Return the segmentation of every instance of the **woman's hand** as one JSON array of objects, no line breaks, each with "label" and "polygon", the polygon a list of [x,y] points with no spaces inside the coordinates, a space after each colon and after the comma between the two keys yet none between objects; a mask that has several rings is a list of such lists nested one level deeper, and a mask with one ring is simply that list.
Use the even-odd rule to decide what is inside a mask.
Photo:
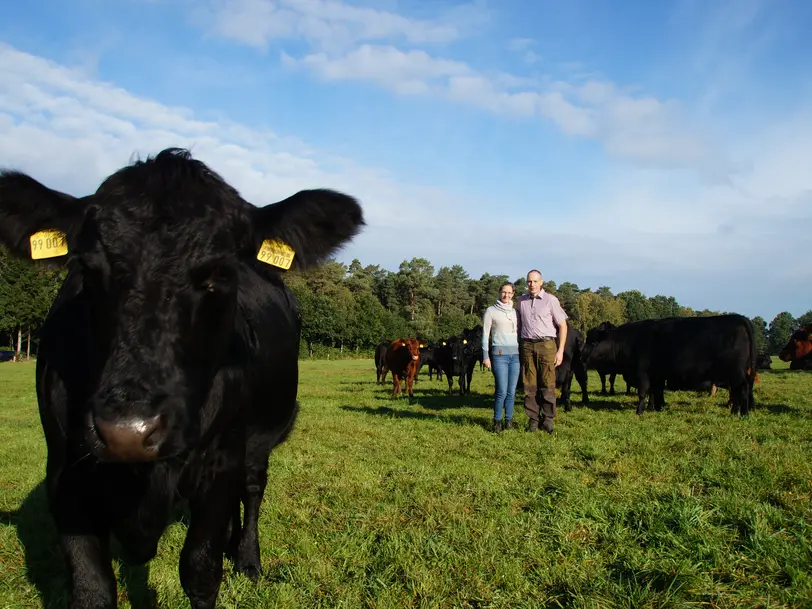
[{"label": "woman's hand", "polygon": [[491,363],[489,359],[485,359],[484,361],[483,359],[483,365],[490,370],[491,368]]}]

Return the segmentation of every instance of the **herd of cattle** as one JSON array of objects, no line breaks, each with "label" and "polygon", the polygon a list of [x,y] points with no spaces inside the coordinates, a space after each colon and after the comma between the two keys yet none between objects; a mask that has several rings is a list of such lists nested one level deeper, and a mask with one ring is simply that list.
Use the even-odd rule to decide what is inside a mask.
[{"label": "herd of cattle", "polygon": [[[224,555],[232,559],[235,570],[256,581],[261,572],[258,520],[272,449],[288,437],[298,415],[298,353],[301,334],[301,308],[282,278],[285,271],[319,265],[357,235],[365,223],[361,207],[353,197],[330,190],[304,190],[264,208],[252,205],[215,172],[183,150],[168,149],[115,171],[88,196],[76,197],[51,189],[20,171],[0,171],[0,241],[12,254],[43,263],[64,261],[68,271],[40,332],[36,374],[37,402],[47,450],[44,484],[67,573],[69,609],[114,609],[118,603],[117,583],[111,559],[111,535],[116,537],[128,563],[144,564],[156,555],[160,539],[178,507],[188,506],[189,522],[179,561],[180,581],[193,609],[214,609],[222,583]],[[557,375],[567,389],[574,372],[586,396],[585,367],[593,365],[610,374],[622,374],[644,394],[650,388],[658,406],[664,384],[726,383],[744,412],[748,408],[757,357],[749,325],[731,317],[700,320],[662,320],[594,330],[586,338],[570,330],[565,361]],[[394,340],[375,360],[393,372],[396,393],[404,377],[409,395],[421,362],[452,379],[458,375],[462,393],[468,393],[474,364],[481,359],[481,334],[475,329],[434,346],[411,339]],[[781,356],[794,361],[809,357],[811,349],[808,328],[796,334]]]},{"label": "herd of cattle", "polygon": [[[664,393],[665,389],[707,391],[714,395],[720,386],[730,391],[730,404],[733,412],[746,415],[753,406],[753,384],[758,382],[757,370],[771,368],[770,355],[757,352],[752,323],[745,317],[734,313],[708,317],[670,318],[632,322],[618,326],[606,321],[584,333],[569,325],[562,364],[556,369],[556,386],[561,392],[560,402],[566,411],[571,409],[570,393],[573,376],[579,382],[584,403],[588,402],[587,369],[595,369],[601,378],[601,394],[615,394],[614,386],[617,375],[622,375],[629,395],[633,387],[638,390],[637,414],[643,414],[646,398],[651,409],[660,410],[665,406]],[[440,381],[445,374],[450,395],[453,390],[453,380],[458,377],[460,394],[469,393],[473,372],[478,362],[482,366],[482,327],[474,327],[439,342],[432,342],[415,338],[404,338],[378,343],[375,352],[376,381],[383,384],[388,371],[392,374],[394,396],[399,396],[403,382],[409,398],[413,397],[413,386],[423,366],[428,366],[429,379],[436,373]],[[796,330],[778,356],[790,363],[790,368],[812,370],[812,325]]]}]

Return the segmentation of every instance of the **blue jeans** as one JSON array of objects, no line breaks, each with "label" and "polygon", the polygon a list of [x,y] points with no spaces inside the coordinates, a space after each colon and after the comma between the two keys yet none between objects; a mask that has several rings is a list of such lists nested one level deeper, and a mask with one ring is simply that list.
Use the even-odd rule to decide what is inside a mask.
[{"label": "blue jeans", "polygon": [[506,420],[513,420],[515,395],[520,371],[520,359],[518,353],[509,355],[492,355],[491,364],[494,376],[495,386],[494,420],[502,420],[502,411],[504,407]]}]

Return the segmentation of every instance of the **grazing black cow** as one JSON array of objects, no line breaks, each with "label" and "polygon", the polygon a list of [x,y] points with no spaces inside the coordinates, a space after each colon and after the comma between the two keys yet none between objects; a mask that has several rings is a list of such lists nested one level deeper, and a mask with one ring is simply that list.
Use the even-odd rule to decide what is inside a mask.
[{"label": "grazing black cow", "polygon": [[143,564],[154,557],[176,500],[187,500],[191,518],[179,563],[180,581],[193,609],[215,608],[222,578],[224,553],[232,556],[236,569],[256,581],[261,572],[257,522],[272,448],[287,438],[296,419],[300,328],[299,304],[282,279],[282,269],[311,267],[331,255],[365,225],[361,208],[353,198],[328,190],[301,191],[278,203],[259,208],[248,203],[218,175],[183,150],[169,149],[114,172],[90,195],[78,199],[50,189],[21,172],[0,172],[0,241],[18,254],[36,259],[67,255],[68,272],[42,329],[36,373],[38,404],[47,447],[46,489],[69,577],[69,608],[106,609],[117,607],[117,585],[111,561],[110,534],[115,534],[130,562]]},{"label": "grazing black cow", "polygon": [[374,357],[376,370],[376,384],[383,384],[385,381],[385,377],[388,371],[386,364],[385,355],[391,341],[383,341],[376,346]]},{"label": "grazing black cow", "polygon": [[658,411],[664,407],[664,392],[666,385],[694,388],[701,388],[703,384],[728,384],[732,401],[732,411],[746,416],[753,404],[753,385],[755,381],[757,352],[751,323],[745,316],[730,314],[707,317],[669,318],[628,323],[615,328],[600,342],[587,342],[584,349],[584,362],[589,367],[608,366],[624,374],[638,389],[637,415],[643,413],[646,395],[651,394],[650,404]]},{"label": "grazing black cow", "polygon": [[767,353],[759,353],[757,359],[757,364],[756,368],[760,370],[771,369],[771,356]]}]

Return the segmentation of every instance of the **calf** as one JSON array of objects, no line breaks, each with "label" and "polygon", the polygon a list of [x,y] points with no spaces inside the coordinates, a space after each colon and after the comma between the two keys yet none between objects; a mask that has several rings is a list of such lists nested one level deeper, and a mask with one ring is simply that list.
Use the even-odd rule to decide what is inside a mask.
[{"label": "calf", "polygon": [[696,388],[703,386],[726,383],[729,388],[734,411],[746,416],[753,404],[753,386],[756,374],[755,366],[757,354],[751,322],[745,316],[730,314],[716,316],[688,318],[669,318],[628,323],[613,329],[600,343],[589,342],[585,345],[583,359],[588,367],[608,366],[624,374],[638,389],[637,415],[642,414],[646,397],[650,393],[650,403],[658,411],[664,406],[664,392],[666,385]]},{"label": "calf", "polygon": [[47,447],[46,489],[68,575],[69,609],[107,609],[117,607],[117,585],[111,561],[110,536],[114,533],[130,562],[143,564],[154,557],[174,504],[186,499],[191,517],[179,562],[180,581],[193,609],[214,608],[222,579],[224,553],[232,556],[236,570],[256,581],[261,571],[257,523],[272,448],[287,438],[297,414],[298,354],[301,321],[298,303],[281,278],[287,268],[304,269],[320,263],[359,232],[365,221],[355,199],[329,190],[303,190],[278,203],[259,208],[248,203],[216,173],[181,149],[169,149],[114,172],[90,195],[78,199],[50,189],[20,171],[0,172],[0,241],[17,254],[38,260],[66,256],[68,272],[41,330],[36,385],[40,416]]},{"label": "calf", "polygon": [[393,379],[393,398],[401,394],[401,378],[405,381],[406,391],[409,397],[413,397],[413,384],[420,357],[419,340],[412,338],[406,338],[393,340],[387,349],[385,357],[386,367],[391,371]]}]

